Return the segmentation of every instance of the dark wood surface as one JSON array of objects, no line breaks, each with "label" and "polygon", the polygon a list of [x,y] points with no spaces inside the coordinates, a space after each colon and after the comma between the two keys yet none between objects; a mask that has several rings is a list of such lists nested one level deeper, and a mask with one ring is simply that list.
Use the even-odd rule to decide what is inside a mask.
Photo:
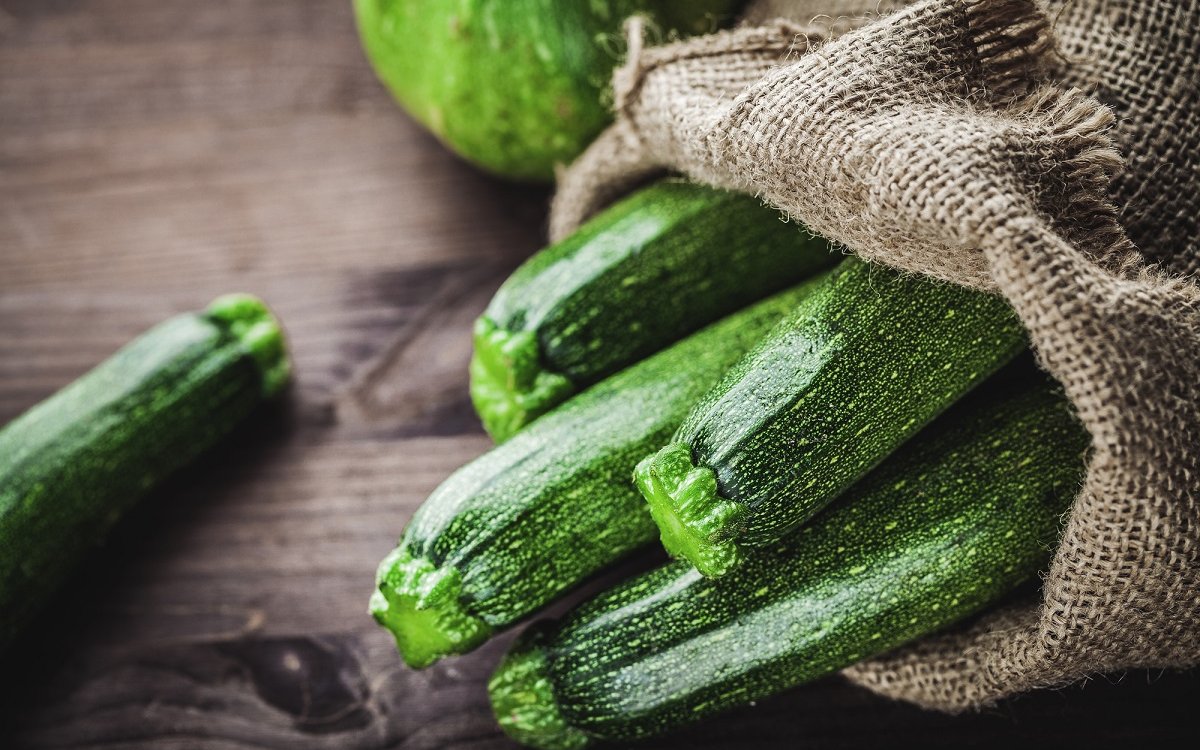
[{"label": "dark wood surface", "polygon": [[[403,668],[388,638],[364,613],[375,563],[389,550],[409,514],[439,481],[489,445],[472,415],[465,388],[469,325],[509,269],[542,243],[548,191],[493,181],[456,160],[400,113],[374,79],[357,46],[348,0],[0,0],[0,421],[6,421],[85,371],[134,335],[172,313],[201,307],[220,292],[245,289],[263,296],[284,320],[294,352],[297,382],[285,402],[157,493],[129,518],[0,666],[0,748],[509,748],[490,718],[483,682],[509,638],[421,673]],[[833,677],[657,743],[657,747],[873,747],[883,743],[1001,747],[1121,746],[1197,735],[1198,675],[1137,673],[1013,700],[983,714],[952,718],[885,701]]]}]

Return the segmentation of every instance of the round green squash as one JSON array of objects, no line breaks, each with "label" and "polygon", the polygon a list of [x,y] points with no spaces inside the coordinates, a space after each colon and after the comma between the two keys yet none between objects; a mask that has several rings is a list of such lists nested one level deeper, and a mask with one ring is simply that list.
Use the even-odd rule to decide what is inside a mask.
[{"label": "round green squash", "polygon": [[407,111],[462,157],[492,172],[518,180],[552,180],[555,165],[569,163],[611,119],[608,83],[624,47],[621,25],[630,15],[644,15],[661,38],[708,32],[731,19],[743,0],[354,0],[359,30],[367,55],[381,79]]}]

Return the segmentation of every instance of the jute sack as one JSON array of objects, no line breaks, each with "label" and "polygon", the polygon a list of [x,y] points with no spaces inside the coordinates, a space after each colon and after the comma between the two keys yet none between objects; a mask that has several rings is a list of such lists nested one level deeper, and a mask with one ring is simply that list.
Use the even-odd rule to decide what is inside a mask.
[{"label": "jute sack", "polygon": [[761,0],[735,30],[661,47],[642,48],[636,22],[631,29],[629,62],[613,77],[618,120],[561,178],[550,221],[557,238],[632,185],[668,169],[706,183],[751,192],[855,253],[891,266],[1003,294],[1024,321],[1041,364],[1061,382],[1093,437],[1089,468],[1038,598],[848,670],[850,678],[884,694],[943,710],[961,712],[1034,687],[1062,685],[1093,673],[1195,665],[1200,659],[1200,292],[1193,276],[1200,266],[1200,0],[1060,0],[1040,5],[1024,0],[926,0],[911,4],[828,0]]}]

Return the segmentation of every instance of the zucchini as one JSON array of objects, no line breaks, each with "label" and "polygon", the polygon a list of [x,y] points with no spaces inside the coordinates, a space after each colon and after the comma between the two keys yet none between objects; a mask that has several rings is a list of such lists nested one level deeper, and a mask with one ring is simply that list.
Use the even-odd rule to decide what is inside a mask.
[{"label": "zucchini", "polygon": [[668,445],[639,464],[635,477],[661,530],[662,543],[672,555],[689,560],[705,575],[722,576],[738,564],[745,547],[773,543],[805,521],[960,397],[1022,350],[1026,342],[1019,320],[1002,298],[849,258],[693,407]]},{"label": "zucchini", "polygon": [[0,648],[7,645],[121,515],[158,482],[218,441],[265,399],[281,391],[290,370],[280,327],[260,300],[244,295],[231,295],[217,299],[205,312],[174,317],[143,334],[84,376],[15,419],[0,432]]},{"label": "zucchini", "polygon": [[750,196],[714,189],[670,179],[643,189],[605,211],[567,239],[534,255],[503,284],[475,326],[475,353],[471,365],[471,395],[488,432],[500,442],[572,394],[645,357],[713,321],[829,267],[842,256],[830,252],[829,245],[779,220],[779,213]]},{"label": "zucchini", "polygon": [[676,562],[619,585],[568,614],[556,627],[536,626],[525,634],[495,673],[489,685],[494,711],[507,734],[535,748],[581,748],[596,740],[625,741],[644,738],[822,676],[954,623],[1003,597],[1047,563],[1064,514],[1081,482],[1088,437],[1056,387],[1042,386],[1007,398],[980,400],[952,412],[896,454],[814,522],[771,549],[754,550],[733,576],[708,580],[686,563]]},{"label": "zucchini", "polygon": [[454,473],[427,499],[408,524],[397,548],[381,562],[370,610],[378,622],[392,632],[407,664],[424,668],[442,656],[470,651],[498,630],[529,615],[606,566],[654,539],[656,528],[630,478],[634,464],[645,451],[670,436],[693,401],[714,384],[724,372],[801,299],[807,288],[802,285],[737,313],[586,390],[506,442]]},{"label": "zucchini", "polygon": [[664,35],[708,33],[721,21],[731,20],[743,0],[502,0],[354,0],[357,24],[365,51],[378,76],[407,111],[458,154],[489,171],[515,179],[551,181],[556,165],[570,163],[612,118],[610,79],[622,48],[621,27],[626,18],[637,13],[649,19]]}]

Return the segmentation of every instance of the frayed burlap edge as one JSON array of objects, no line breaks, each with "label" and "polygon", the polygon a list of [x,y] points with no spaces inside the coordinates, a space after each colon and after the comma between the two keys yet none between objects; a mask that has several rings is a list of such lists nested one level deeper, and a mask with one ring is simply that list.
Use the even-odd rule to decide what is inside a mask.
[{"label": "frayed burlap edge", "polygon": [[1027,0],[926,0],[825,42],[828,29],[781,20],[659,48],[641,49],[635,23],[630,59],[614,78],[619,120],[561,178],[552,214],[552,234],[559,238],[628,188],[664,170],[678,171],[707,184],[750,192],[855,252],[882,264],[1004,294],[1026,325],[1039,362],[1060,381],[1094,439],[1086,481],[1069,515],[1038,602],[1010,607],[957,632],[936,636],[846,671],[850,678],[881,693],[945,711],[964,711],[1031,688],[1062,685],[1090,674],[1139,667],[1186,667],[1200,662],[1200,519],[1196,508],[1200,425],[1200,292],[1194,282],[1149,268],[1125,235],[1106,188],[1122,161],[1111,139],[1112,111],[1080,92],[1045,80],[1043,64],[1051,43],[1046,16]]}]

